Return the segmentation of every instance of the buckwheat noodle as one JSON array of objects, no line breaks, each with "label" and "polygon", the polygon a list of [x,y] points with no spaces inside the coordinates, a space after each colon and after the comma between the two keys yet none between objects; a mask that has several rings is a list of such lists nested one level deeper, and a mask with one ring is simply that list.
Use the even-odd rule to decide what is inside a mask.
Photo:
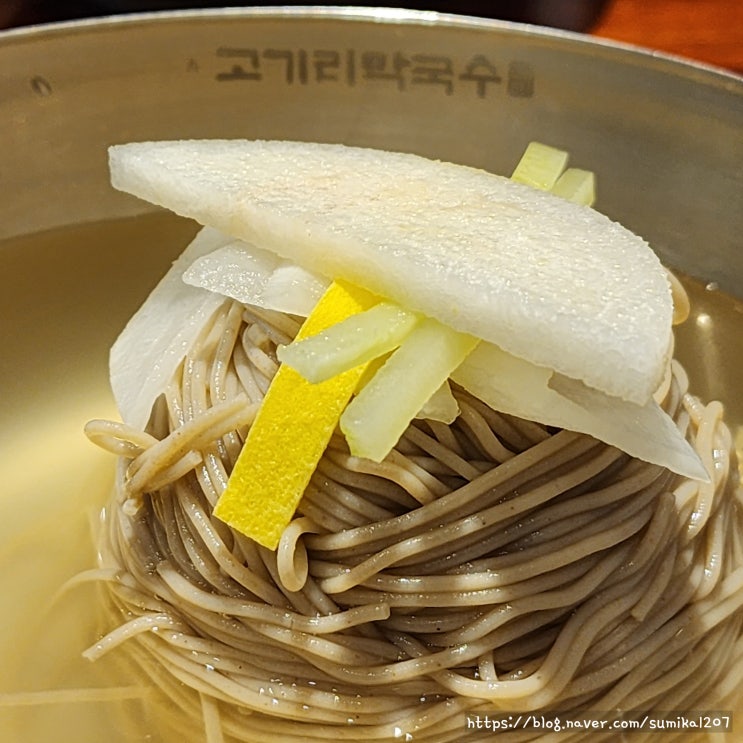
[{"label": "buckwheat noodle", "polygon": [[[494,732],[468,728],[467,717],[512,711],[556,714],[731,709],[743,679],[743,519],[731,461],[731,439],[718,404],[704,405],[688,393],[684,370],[675,362],[664,406],[700,453],[714,479],[710,484],[688,481],[587,437],[499,414],[460,389],[453,390],[463,412],[451,426],[416,419],[385,463],[376,464],[350,456],[341,437],[334,437],[275,553],[236,533],[210,515],[277,366],[275,345],[289,342],[299,328],[298,318],[226,302],[209,323],[175,379],[156,405],[146,433],[105,421],[92,421],[86,430],[94,441],[120,456],[115,497],[107,510],[100,565],[117,626],[86,653],[93,659],[125,642],[134,659],[176,704],[183,731],[192,735],[198,717],[206,741],[454,741],[490,739]],[[498,734],[503,741],[548,740],[541,731],[517,730]],[[617,733],[591,733],[590,740],[618,740]],[[559,741],[580,740],[580,733],[561,732]]]}]

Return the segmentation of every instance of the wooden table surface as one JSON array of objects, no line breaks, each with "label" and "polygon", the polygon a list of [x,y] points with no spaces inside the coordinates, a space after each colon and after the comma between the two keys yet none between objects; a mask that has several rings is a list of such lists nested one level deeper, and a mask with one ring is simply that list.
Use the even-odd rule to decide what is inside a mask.
[{"label": "wooden table surface", "polygon": [[593,34],[610,39],[636,44],[719,66],[743,75],[743,0],[610,0],[602,16],[592,30]]}]

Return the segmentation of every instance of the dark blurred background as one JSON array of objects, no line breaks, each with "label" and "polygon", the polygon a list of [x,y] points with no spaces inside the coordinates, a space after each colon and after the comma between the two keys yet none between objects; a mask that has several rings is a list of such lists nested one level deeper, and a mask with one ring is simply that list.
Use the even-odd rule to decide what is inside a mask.
[{"label": "dark blurred background", "polygon": [[248,2],[216,0],[0,0],[0,20],[5,16],[3,26],[9,26],[140,11],[219,7],[223,6],[278,5],[382,5],[388,7],[400,7],[448,12],[532,23],[581,31],[587,30],[595,24],[608,0],[408,0],[404,2],[375,2],[367,0],[343,2]]},{"label": "dark blurred background", "polygon": [[225,0],[0,0],[0,29],[43,23],[132,12],[194,8],[237,7],[282,5],[374,5],[440,11],[523,22],[571,30],[660,50],[725,68],[743,75],[743,0],[402,0],[398,2],[375,2],[371,0],[349,0],[345,2],[291,2],[245,2]]}]

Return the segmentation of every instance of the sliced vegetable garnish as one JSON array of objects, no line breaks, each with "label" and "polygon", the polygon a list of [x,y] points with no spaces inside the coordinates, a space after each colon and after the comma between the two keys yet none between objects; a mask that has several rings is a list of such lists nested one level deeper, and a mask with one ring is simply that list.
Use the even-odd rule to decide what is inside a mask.
[{"label": "sliced vegetable garnish", "polygon": [[576,168],[567,168],[560,176],[550,190],[554,194],[574,203],[590,206],[595,202],[595,177],[592,172]]},{"label": "sliced vegetable garnish", "polygon": [[446,380],[423,406],[420,411],[416,414],[416,418],[436,421],[451,425],[460,413],[459,405],[452,393],[448,380]]},{"label": "sliced vegetable garnish", "polygon": [[509,354],[493,344],[482,342],[451,375],[453,380],[492,408],[514,416],[590,435],[643,460],[666,467],[684,476],[705,481],[709,479],[703,464],[672,419],[652,400],[642,406],[607,395],[568,378]]},{"label": "sliced vegetable garnish", "polygon": [[164,390],[187,352],[201,331],[205,322],[217,310],[224,298],[210,291],[185,284],[182,279],[184,273],[194,260],[223,246],[233,239],[207,226],[202,229],[161,280],[140,308],[131,318],[111,348],[109,362],[111,387],[120,413],[124,422],[133,427],[142,428],[146,425],[155,401]]},{"label": "sliced vegetable garnish", "polygon": [[568,160],[568,152],[537,142],[530,142],[511,176],[511,180],[531,186],[538,189],[547,191],[551,190],[566,167]]},{"label": "sliced vegetable garnish", "polygon": [[[330,145],[241,141],[219,142],[144,143],[111,148],[112,181],[117,186],[240,237],[199,258],[183,279],[246,303],[309,316],[296,340],[277,352],[281,362],[214,515],[266,547],[275,550],[337,425],[341,427],[353,455],[381,462],[415,417],[427,417],[450,424],[460,412],[447,380],[451,379],[498,411],[589,434],[634,456],[704,480],[704,467],[674,423],[651,397],[667,369],[671,313],[670,294],[661,264],[644,241],[589,208],[595,197],[594,174],[567,167],[568,153],[533,141],[509,179],[459,166],[406,155]],[[366,287],[380,297],[335,281],[315,304],[330,275]]]},{"label": "sliced vegetable garnish", "polygon": [[[645,241],[598,212],[510,179],[472,168],[402,153],[318,143],[290,142],[193,141],[134,143],[110,148],[112,185],[271,251],[318,275],[340,278],[458,330],[475,335],[533,363],[546,366],[604,392],[640,404],[650,399],[665,373],[672,307],[662,265]],[[564,164],[565,153],[559,152],[549,178],[528,178],[543,188],[553,186]],[[527,168],[517,168],[516,180]]]},{"label": "sliced vegetable garnish", "polygon": [[590,206],[595,202],[595,177],[592,172],[576,168],[566,168],[569,157],[568,152],[537,142],[530,142],[511,176],[511,180],[531,186],[539,190],[549,191],[553,194],[573,203]]},{"label": "sliced vegetable garnish", "polygon": [[478,343],[477,338],[454,330],[430,318],[424,318],[410,333],[406,339],[348,406],[341,416],[340,425],[352,454],[379,462],[391,451],[410,422]]},{"label": "sliced vegetable garnish", "polygon": [[383,355],[397,347],[413,328],[418,320],[418,316],[392,303],[381,302],[365,312],[354,315],[322,332],[279,349],[278,358],[299,372],[304,378],[313,383],[323,381],[342,372]]},{"label": "sliced vegetable garnish", "polygon": [[268,309],[307,317],[331,282],[288,261],[284,261],[272,273],[263,289],[262,300],[264,306]]},{"label": "sliced vegetable garnish", "polygon": [[[364,366],[360,365],[319,384],[310,383],[291,367],[283,363],[273,379],[231,475],[227,486],[217,503],[213,514],[233,528],[269,548],[275,550],[282,532],[293,516],[307,484],[363,372]],[[367,291],[339,283],[332,283],[300,330],[298,338],[309,337],[354,314],[365,310],[379,301]]]},{"label": "sliced vegetable garnish", "polygon": [[196,259],[183,274],[183,281],[187,284],[235,299],[246,304],[307,317],[331,282],[281,258],[274,253],[243,241],[227,238],[228,243],[224,246]]}]

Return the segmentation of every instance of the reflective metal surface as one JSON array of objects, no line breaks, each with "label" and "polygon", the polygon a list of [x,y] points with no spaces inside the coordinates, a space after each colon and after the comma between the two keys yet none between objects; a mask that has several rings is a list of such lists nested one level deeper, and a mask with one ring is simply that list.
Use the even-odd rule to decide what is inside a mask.
[{"label": "reflective metal surface", "polygon": [[529,139],[543,139],[570,150],[575,161],[599,172],[601,209],[647,237],[668,262],[734,291],[743,272],[741,187],[743,154],[743,82],[739,78],[567,34],[453,16],[393,10],[287,8],[133,16],[7,33],[0,43],[0,130],[4,147],[0,172],[0,238],[139,210],[142,206],[107,190],[105,145],[126,140],[189,137],[267,137],[335,141],[408,150],[506,172]]}]

